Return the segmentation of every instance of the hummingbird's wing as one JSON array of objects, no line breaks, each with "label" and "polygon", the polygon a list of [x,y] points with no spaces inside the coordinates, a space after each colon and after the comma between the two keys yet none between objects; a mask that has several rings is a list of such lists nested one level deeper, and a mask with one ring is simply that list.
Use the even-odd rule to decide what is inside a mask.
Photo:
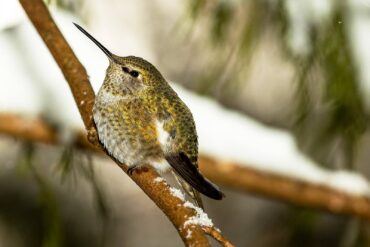
[{"label": "hummingbird's wing", "polygon": [[181,152],[176,154],[169,154],[165,156],[165,157],[168,162],[178,175],[179,175],[188,183],[198,191],[203,194],[213,199],[220,200],[224,197],[223,193],[215,186],[201,175],[197,168],[192,163],[185,153]]},{"label": "hummingbird's wing", "polygon": [[[165,89],[155,91],[161,93],[161,97],[157,97],[157,109],[156,116],[159,122],[163,122],[163,130],[168,133],[163,150],[165,158],[167,161],[178,175],[180,177],[196,190],[201,193],[211,198],[219,200],[224,196],[220,190],[199,173],[197,164],[198,154],[198,144],[195,123],[192,115],[189,109],[172,88],[167,85]],[[199,197],[199,195],[196,191],[193,198]]]}]

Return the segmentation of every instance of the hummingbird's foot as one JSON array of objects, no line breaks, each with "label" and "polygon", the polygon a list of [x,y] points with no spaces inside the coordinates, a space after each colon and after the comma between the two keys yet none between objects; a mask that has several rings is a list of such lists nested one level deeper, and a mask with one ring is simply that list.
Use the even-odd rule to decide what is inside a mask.
[{"label": "hummingbird's foot", "polygon": [[134,171],[139,174],[142,172],[147,172],[149,171],[148,167],[144,166],[140,167],[142,166],[133,166],[129,167],[127,172],[130,176],[132,175]]},{"label": "hummingbird's foot", "polygon": [[127,173],[131,176],[134,171],[140,168],[137,166],[130,166],[127,171]]}]

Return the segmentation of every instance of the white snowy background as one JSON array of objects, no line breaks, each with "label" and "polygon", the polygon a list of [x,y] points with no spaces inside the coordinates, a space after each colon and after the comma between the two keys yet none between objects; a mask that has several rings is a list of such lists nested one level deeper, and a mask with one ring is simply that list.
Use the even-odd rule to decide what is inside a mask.
[{"label": "white snowy background", "polygon": [[[299,151],[292,136],[289,132],[267,127],[244,115],[225,109],[213,100],[199,96],[173,83],[175,89],[192,111],[197,125],[200,147],[200,151],[218,158],[233,161],[265,171],[329,186],[350,193],[361,195],[370,195],[370,187],[368,182],[359,174],[347,171],[331,171],[322,168]],[[66,129],[73,129],[82,128],[82,122],[66,82],[43,43],[25,15],[18,2],[12,1],[8,3],[1,2],[0,11],[0,111],[16,113],[31,116],[43,116]],[[102,83],[108,62],[104,54],[99,50],[73,26],[72,22],[83,24],[78,18],[60,10],[54,10],[53,13],[58,25],[75,52],[88,71],[94,90],[97,91]],[[330,2],[314,1],[303,4],[296,1],[288,1],[288,9],[291,10],[292,28],[289,41],[293,50],[302,52],[309,47],[305,31],[310,22],[317,21],[330,15]],[[365,16],[362,20],[360,15],[356,15],[352,22],[354,50],[361,69],[363,93],[370,95],[370,77],[369,70],[364,68],[370,63],[370,49],[368,45],[370,38],[369,17]],[[148,58],[153,57],[150,48],[146,47],[140,48],[136,46],[142,34],[137,33],[138,28],[122,29],[122,37],[131,37],[127,44],[132,44],[132,48],[125,44],[126,55],[133,54]],[[85,27],[110,50],[110,44],[92,27]],[[352,1],[353,12],[361,6],[370,8],[364,1]],[[294,8],[303,8],[298,11]]]},{"label": "white snowy background", "polygon": [[[334,171],[323,168],[322,164],[317,164],[300,152],[291,133],[266,126],[247,116],[223,107],[212,99],[197,95],[172,82],[174,88],[192,111],[197,125],[201,152],[222,159],[264,171],[331,187],[351,194],[370,196],[369,182],[360,174],[348,171]],[[63,133],[68,134],[72,130],[82,128],[82,122],[66,82],[57,66],[16,0],[0,1],[0,112],[9,112],[32,117],[43,117],[63,128]],[[164,31],[175,25],[166,20],[176,20],[183,6],[178,1],[168,0],[161,0],[162,5],[155,5],[160,1],[126,1],[123,10],[121,1],[112,0],[109,5],[104,1],[95,0],[92,8],[94,18],[90,19],[88,25],[76,17],[63,11],[52,9],[52,13],[67,40],[87,70],[94,89],[98,90],[103,80],[108,61],[102,52],[74,27],[73,22],[78,23],[84,27],[109,49],[119,55],[134,55],[143,57],[153,63],[167,78],[167,74],[160,65],[163,61],[156,54],[152,37],[152,25],[162,25]],[[179,240],[174,229],[158,210],[116,166],[106,165],[107,161],[97,158],[94,166],[100,177],[114,217],[114,226],[109,230],[116,233],[116,246],[121,246],[123,240],[127,246],[134,246],[140,241],[150,241],[155,246],[171,246]],[[222,225],[228,236],[242,236],[241,243],[253,243],[265,238],[262,222],[277,211],[275,201],[257,199],[249,195],[236,195],[229,192],[226,199],[221,202],[206,201],[206,207],[216,225]],[[287,41],[292,52],[298,54],[305,54],[311,51],[308,32],[310,25],[317,25],[331,16],[333,0],[286,0],[289,25]],[[362,92],[370,110],[370,38],[370,0],[351,0],[346,2],[350,11],[347,25],[352,48],[359,72]],[[78,188],[73,187],[68,195],[75,198],[94,197],[80,183]],[[162,14],[162,23],[149,14],[136,18],[144,13],[147,3],[157,7],[156,11]],[[79,217],[90,210],[90,206],[83,204],[83,211],[78,211],[71,202],[69,212],[78,212]],[[4,151],[5,161],[13,147],[8,144],[0,143],[0,149]],[[9,231],[7,226],[0,221],[0,243],[4,238],[3,232]],[[124,11],[118,15],[106,16],[113,8]],[[179,191],[174,190],[175,195],[183,196]],[[121,209],[129,207],[127,214]],[[178,50],[168,50],[175,54]],[[168,240],[165,245],[161,239]],[[167,39],[172,42],[170,34]],[[177,69],[182,67],[176,64]]]}]

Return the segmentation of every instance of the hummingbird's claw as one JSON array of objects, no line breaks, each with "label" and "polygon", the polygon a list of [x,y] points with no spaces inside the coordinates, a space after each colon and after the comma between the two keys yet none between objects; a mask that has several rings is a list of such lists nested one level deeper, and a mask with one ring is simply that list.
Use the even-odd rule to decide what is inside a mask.
[{"label": "hummingbird's claw", "polygon": [[127,172],[130,176],[132,175],[134,171],[139,174],[142,172],[147,172],[149,171],[148,167],[142,166],[143,167],[137,166],[132,166],[128,168]]},{"label": "hummingbird's claw", "polygon": [[137,169],[137,166],[132,166],[130,167],[129,167],[127,171],[128,175],[130,175],[131,176],[133,172]]}]

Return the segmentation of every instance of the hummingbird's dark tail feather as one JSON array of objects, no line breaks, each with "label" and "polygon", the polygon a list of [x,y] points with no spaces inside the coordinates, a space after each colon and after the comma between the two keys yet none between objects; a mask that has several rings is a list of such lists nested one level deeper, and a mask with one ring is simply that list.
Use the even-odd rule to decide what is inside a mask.
[{"label": "hummingbird's dark tail feather", "polygon": [[198,191],[203,194],[213,199],[217,200],[221,200],[224,196],[224,194],[210,182],[201,175],[198,170],[196,166],[195,167],[185,153],[181,152],[178,154],[171,154],[164,156],[168,162],[178,175],[182,177],[187,183],[193,187]]}]

